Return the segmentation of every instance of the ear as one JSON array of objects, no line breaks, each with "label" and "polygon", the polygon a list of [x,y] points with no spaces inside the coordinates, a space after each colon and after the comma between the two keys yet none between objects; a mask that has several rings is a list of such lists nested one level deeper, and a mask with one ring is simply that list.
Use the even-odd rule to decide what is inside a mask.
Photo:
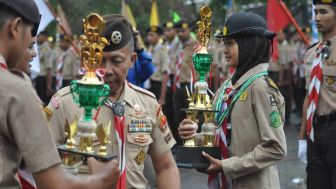
[{"label": "ear", "polygon": [[130,67],[132,67],[134,64],[137,58],[137,54],[134,52],[132,53],[131,54],[131,63]]},{"label": "ear", "polygon": [[[9,29],[8,33],[10,38],[13,39],[17,39],[20,32],[20,27],[22,27],[23,21],[21,17],[16,17],[16,18],[10,21],[9,21],[8,25],[9,23],[8,31]],[[22,28],[21,29],[22,31]]]}]

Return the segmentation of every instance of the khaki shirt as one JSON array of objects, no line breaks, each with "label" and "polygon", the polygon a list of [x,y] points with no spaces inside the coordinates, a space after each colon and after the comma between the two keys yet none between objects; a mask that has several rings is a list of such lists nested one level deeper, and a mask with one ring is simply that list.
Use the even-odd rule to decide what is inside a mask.
[{"label": "khaki shirt", "polygon": [[79,57],[77,56],[71,47],[70,47],[65,51],[64,51],[60,48],[56,48],[52,53],[52,62],[54,74],[55,76],[57,72],[57,65],[61,58],[63,57],[63,64],[62,75],[64,80],[70,80],[77,79],[75,78],[79,75],[80,61]]},{"label": "khaki shirt", "polygon": [[[187,83],[191,81],[191,74],[193,66],[192,58],[193,56],[193,48],[195,47],[196,43],[196,41],[191,38],[189,40],[183,43],[180,40],[179,49],[177,52],[177,54],[178,56],[180,52],[183,51],[183,57],[181,66],[180,71],[180,77],[179,82],[182,83]],[[199,77],[199,76],[196,70],[194,70],[195,76],[195,78],[193,78],[197,81]]]},{"label": "khaki shirt", "polygon": [[[328,59],[322,63],[323,80],[321,83],[320,91],[319,95],[319,99],[316,111],[317,115],[323,115],[333,112],[331,111],[336,111],[336,55],[336,36],[330,39],[331,44],[330,47],[330,55]],[[305,67],[306,83],[306,88],[308,91],[309,87],[311,70],[312,70],[312,64],[316,51],[318,45],[315,46],[308,50],[304,59],[305,64],[306,68]]]},{"label": "khaki shirt", "polygon": [[[147,181],[143,173],[145,157],[141,156],[147,153],[151,156],[161,154],[168,151],[176,143],[170,131],[167,123],[159,105],[155,97],[152,93],[128,83],[125,83],[123,91],[120,100],[124,100],[126,102],[125,109],[125,125],[127,129],[125,129],[125,135],[127,139],[126,146],[127,188],[145,188],[147,184]],[[53,135],[59,144],[63,144],[65,141],[64,133],[66,120],[70,123],[77,117],[78,118],[83,110],[78,108],[78,105],[75,104],[72,98],[69,87],[65,87],[57,92],[53,97],[48,107],[53,113],[49,123],[50,123]],[[97,117],[97,124],[107,124],[111,122],[111,147],[108,149],[115,155],[119,156],[117,139],[114,135],[115,131],[113,119],[114,117],[112,110],[106,106],[102,106]],[[130,125],[144,120],[150,124],[150,131],[146,132],[129,132]],[[135,139],[138,135],[144,135],[148,141],[139,144]],[[95,109],[92,115],[96,115],[97,111]],[[139,112],[138,116],[134,113]],[[140,111],[136,110],[140,108]]]},{"label": "khaki shirt", "polygon": [[179,45],[179,40],[177,36],[175,36],[172,42],[169,43],[167,40],[164,44],[168,50],[169,61],[169,65],[170,73],[172,73],[174,74],[176,70],[176,64],[177,52]]},{"label": "khaki shirt", "polygon": [[54,143],[51,139],[51,135],[41,112],[36,102],[32,88],[24,81],[20,78],[3,69],[0,68],[0,102],[1,106],[0,117],[1,120],[0,125],[0,150],[1,148],[0,165],[1,169],[0,176],[0,188],[13,189],[19,189],[20,187],[15,175],[16,175],[20,161],[24,160],[28,169],[32,173],[36,173],[58,164],[60,163],[60,159],[58,156],[58,152]]},{"label": "khaki shirt", "polygon": [[166,48],[163,44],[159,42],[154,46],[152,48],[152,63],[155,65],[156,69],[155,71],[150,78],[152,80],[161,82],[163,78],[163,75],[164,73],[169,74],[169,59],[168,52]]},{"label": "khaki shirt", "polygon": [[274,72],[279,72],[280,70],[280,64],[285,65],[285,69],[287,69],[289,68],[289,64],[288,64],[291,60],[292,56],[291,54],[291,50],[289,45],[287,41],[285,39],[281,44],[277,43],[278,45],[278,60],[275,60],[271,57],[269,64],[269,66],[268,70]]},{"label": "khaki shirt", "polygon": [[[271,84],[271,82],[264,77],[259,77],[250,85],[236,102],[231,112],[231,118],[232,132],[231,143],[229,147],[230,154],[230,158],[222,160],[222,166],[225,176],[233,179],[233,189],[280,189],[278,174],[276,163],[285,157],[287,151],[286,142],[283,126],[285,114],[285,106],[284,99],[275,85]],[[251,77],[262,71],[266,71],[268,64],[260,64],[251,69],[247,72],[238,80],[234,86],[235,88],[240,86]],[[223,85],[218,91],[215,100],[220,92],[223,90]],[[275,118],[273,122],[271,117]]]},{"label": "khaki shirt", "polygon": [[51,56],[51,49],[47,41],[43,43],[44,44],[38,45],[38,51],[40,67],[40,71],[39,76],[46,76],[46,69],[50,68],[51,70],[52,68],[52,64],[50,60]]}]

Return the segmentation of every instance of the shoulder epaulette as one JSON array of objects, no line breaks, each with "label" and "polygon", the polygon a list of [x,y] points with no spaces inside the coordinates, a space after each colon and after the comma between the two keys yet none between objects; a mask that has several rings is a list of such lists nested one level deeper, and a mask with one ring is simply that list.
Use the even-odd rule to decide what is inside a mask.
[{"label": "shoulder epaulette", "polygon": [[265,76],[265,79],[267,83],[269,86],[277,91],[279,90],[279,89],[276,84],[269,76]]},{"label": "shoulder epaulette", "polygon": [[308,50],[316,46],[319,42],[316,42],[308,47],[307,46],[307,50]]},{"label": "shoulder epaulette", "polygon": [[71,93],[70,86],[69,86],[62,88],[58,91],[57,92],[58,95],[60,96],[64,96],[70,93]]},{"label": "shoulder epaulette", "polygon": [[130,83],[128,83],[128,86],[133,89],[139,92],[149,96],[155,99],[156,99],[155,95],[151,92],[142,88],[137,86]]}]

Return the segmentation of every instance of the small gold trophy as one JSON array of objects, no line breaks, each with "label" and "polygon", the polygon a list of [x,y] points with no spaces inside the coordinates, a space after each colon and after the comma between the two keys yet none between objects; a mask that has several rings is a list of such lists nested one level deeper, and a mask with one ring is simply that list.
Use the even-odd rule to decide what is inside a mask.
[{"label": "small gold trophy", "polygon": [[[76,118],[74,122],[65,126],[67,135],[66,144],[60,145],[58,148],[63,156],[63,165],[70,169],[76,167],[76,160],[78,156],[83,157],[94,157],[103,161],[111,160],[116,157],[107,152],[105,145],[109,143],[110,129],[111,123],[104,125],[97,125],[92,115],[92,109],[103,105],[110,93],[109,86],[105,84],[97,76],[96,71],[99,67],[102,61],[103,48],[108,44],[107,39],[100,36],[100,32],[104,29],[105,23],[102,17],[95,13],[92,13],[83,20],[84,26],[84,35],[80,36],[82,46],[81,53],[81,61],[86,70],[85,74],[81,80],[73,80],[70,85],[71,92],[74,100],[79,106],[84,108],[84,112],[78,120]],[[99,144],[96,143],[98,137]]]},{"label": "small gold trophy", "polygon": [[202,150],[216,158],[221,159],[220,149],[218,147],[214,147],[216,127],[213,123],[214,121],[214,115],[216,111],[212,109],[210,98],[208,94],[208,85],[205,81],[205,75],[209,72],[212,62],[212,55],[207,53],[207,47],[210,40],[211,28],[210,19],[211,21],[212,12],[208,6],[203,6],[200,11],[201,20],[197,22],[198,30],[198,39],[200,46],[193,56],[193,62],[195,70],[200,74],[200,80],[195,83],[193,92],[191,95],[187,88],[186,88],[188,96],[189,106],[186,111],[188,120],[189,119],[196,121],[199,114],[203,114],[204,122],[202,125],[201,133],[197,133],[195,137],[184,141],[184,146],[179,146],[176,160],[178,167],[191,168],[206,168],[210,165],[202,155]]}]

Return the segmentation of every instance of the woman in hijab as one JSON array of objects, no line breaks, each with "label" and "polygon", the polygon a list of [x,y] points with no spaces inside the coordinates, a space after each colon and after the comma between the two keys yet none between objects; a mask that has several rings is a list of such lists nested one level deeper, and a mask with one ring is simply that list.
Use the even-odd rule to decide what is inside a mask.
[{"label": "woman in hijab", "polygon": [[[204,172],[209,174],[209,188],[258,189],[280,189],[278,174],[276,163],[286,156],[286,143],[283,129],[284,111],[284,100],[275,84],[268,76],[267,70],[272,48],[272,43],[275,33],[268,31],[265,20],[261,17],[253,13],[237,13],[228,18],[222,33],[215,36],[223,39],[225,46],[224,50],[225,56],[230,66],[235,67],[236,70],[231,79],[225,81],[216,93],[213,102],[213,107],[220,111],[216,116],[216,124],[218,128],[216,136],[216,144],[220,147],[222,155],[222,160],[216,159],[203,152],[203,155],[209,160],[210,166]],[[179,132],[181,138],[188,139],[195,136],[197,128],[197,124],[189,119],[185,119],[180,123]]]}]

